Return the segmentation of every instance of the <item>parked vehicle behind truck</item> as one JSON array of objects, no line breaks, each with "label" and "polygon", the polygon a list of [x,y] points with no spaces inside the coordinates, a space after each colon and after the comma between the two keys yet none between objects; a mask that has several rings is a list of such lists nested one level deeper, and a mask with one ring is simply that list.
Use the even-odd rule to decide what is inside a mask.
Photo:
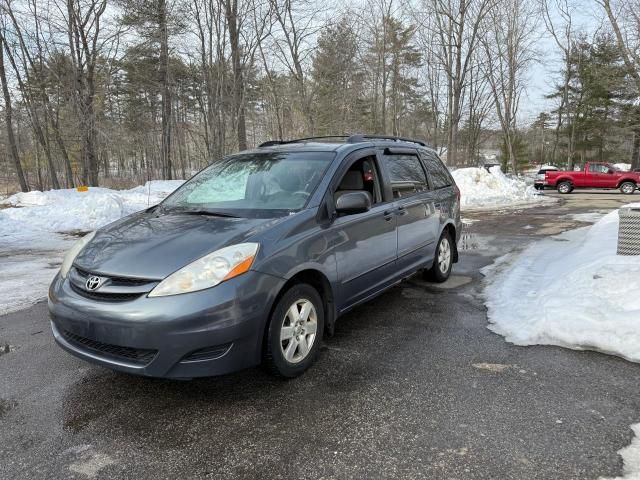
[{"label": "parked vehicle behind truck", "polygon": [[597,162],[587,162],[583,170],[577,171],[549,171],[545,172],[544,187],[555,187],[559,193],[564,194],[570,193],[575,189],[583,188],[598,189],[618,189],[625,194],[633,194],[640,183],[640,172],[625,172],[618,169],[607,163]]}]

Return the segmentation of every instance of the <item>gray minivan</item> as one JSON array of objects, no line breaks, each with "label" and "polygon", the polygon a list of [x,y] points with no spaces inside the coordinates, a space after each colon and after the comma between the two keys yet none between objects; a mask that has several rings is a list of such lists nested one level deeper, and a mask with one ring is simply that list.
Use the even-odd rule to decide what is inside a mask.
[{"label": "gray minivan", "polygon": [[393,137],[355,135],[329,143],[325,137],[264,143],[256,149],[232,155],[202,170],[158,205],[119,220],[87,235],[70,250],[50,287],[48,301],[53,334],[58,344],[76,357],[116,370],[153,377],[184,378],[218,375],[261,364],[282,377],[297,377],[315,361],[324,332],[332,333],[338,316],[421,270],[431,281],[445,282],[458,255],[456,246],[461,233],[460,193],[451,176],[434,151],[419,141]]}]

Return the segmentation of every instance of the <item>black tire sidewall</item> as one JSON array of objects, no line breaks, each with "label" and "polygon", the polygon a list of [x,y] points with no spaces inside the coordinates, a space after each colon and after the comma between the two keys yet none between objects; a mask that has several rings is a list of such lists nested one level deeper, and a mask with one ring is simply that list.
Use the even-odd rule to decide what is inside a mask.
[{"label": "black tire sidewall", "polygon": [[[292,378],[301,374],[315,362],[323,337],[325,312],[322,299],[316,289],[310,285],[301,283],[293,286],[280,298],[270,317],[266,343],[265,365],[274,373],[285,378]],[[293,364],[285,359],[280,346],[280,334],[287,310],[297,300],[302,298],[311,301],[316,309],[317,319],[317,333],[312,347],[307,357],[299,363]]]}]

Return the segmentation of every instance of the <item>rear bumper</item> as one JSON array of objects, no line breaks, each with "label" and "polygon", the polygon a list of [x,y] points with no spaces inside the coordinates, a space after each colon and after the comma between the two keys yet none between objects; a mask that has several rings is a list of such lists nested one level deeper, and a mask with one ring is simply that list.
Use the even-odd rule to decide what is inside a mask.
[{"label": "rear bumper", "polygon": [[129,301],[117,302],[88,299],[72,290],[68,282],[57,276],[50,287],[49,304],[52,332],[57,343],[68,352],[86,361],[112,369],[150,377],[185,378],[220,375],[260,364],[263,334],[273,300],[284,280],[267,274],[251,271],[210,289],[176,296],[149,298],[145,296]]}]

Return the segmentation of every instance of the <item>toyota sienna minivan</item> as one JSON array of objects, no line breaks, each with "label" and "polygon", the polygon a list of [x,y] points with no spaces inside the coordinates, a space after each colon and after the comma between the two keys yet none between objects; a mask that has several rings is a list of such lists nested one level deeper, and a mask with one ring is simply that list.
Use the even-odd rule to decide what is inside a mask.
[{"label": "toyota sienna minivan", "polygon": [[158,205],[119,220],[85,236],[68,253],[50,287],[48,301],[53,335],[60,346],[79,358],[115,370],[154,377],[183,378],[218,375],[263,364],[280,377],[295,377],[305,371],[315,360],[325,331],[332,334],[337,317],[419,271],[432,281],[445,282],[458,255],[456,246],[461,234],[460,193],[448,171],[433,150],[420,141],[391,137],[357,135],[349,137],[314,138],[266,142],[256,149],[232,155],[202,170]]}]

